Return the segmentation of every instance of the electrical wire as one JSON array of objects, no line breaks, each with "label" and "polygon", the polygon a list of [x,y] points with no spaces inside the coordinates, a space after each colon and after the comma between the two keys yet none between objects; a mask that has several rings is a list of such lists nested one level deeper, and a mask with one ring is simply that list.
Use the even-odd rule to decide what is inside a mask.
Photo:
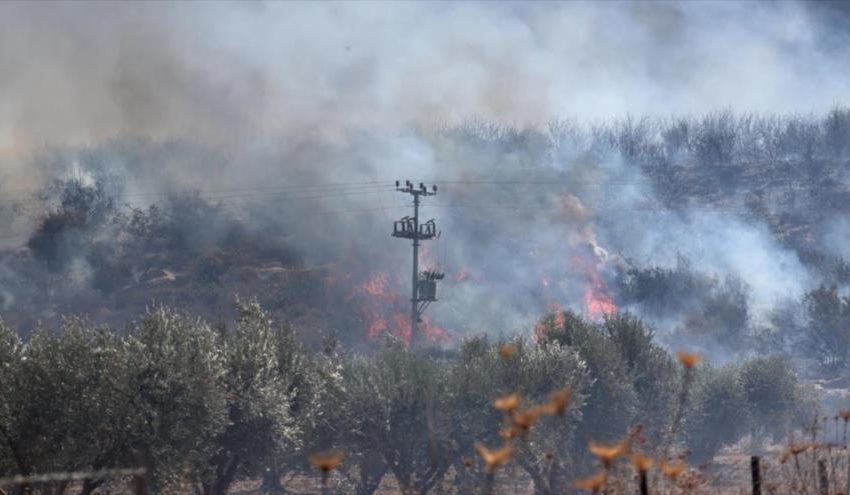
[{"label": "electrical wire", "polygon": [[[360,213],[378,211],[389,211],[409,206],[396,200],[394,205],[388,207],[383,201],[383,193],[396,191],[394,181],[363,181],[330,183],[294,184],[271,186],[258,186],[190,192],[179,195],[160,193],[134,193],[123,195],[124,199],[140,198],[161,199],[165,200],[183,197],[211,202],[216,206],[228,206],[235,209],[249,205],[253,202],[284,204],[318,201],[325,203],[331,200],[344,199],[356,196],[373,195],[378,197],[381,203],[378,207],[361,209],[341,208],[337,210],[314,210],[311,215],[319,215],[329,213]],[[539,179],[517,180],[473,179],[427,181],[429,185],[436,184],[443,190],[453,191],[456,186],[468,187],[474,186],[593,187],[606,187],[646,185],[649,179],[641,177],[636,179],[610,179],[606,180],[582,178],[565,180]],[[449,209],[491,210],[506,209],[523,213],[543,213],[562,209],[530,205],[526,206],[499,202],[485,203],[427,203],[422,206]],[[0,198],[0,203],[13,202],[19,213],[35,221],[43,214],[45,201],[35,197],[33,192],[29,199]],[[734,213],[749,212],[750,208],[743,204],[703,204],[683,206],[683,210],[710,210]],[[631,209],[641,211],[670,211],[674,209],[659,203],[634,204]],[[752,194],[750,190],[735,190],[720,193],[724,198]],[[10,239],[26,235],[30,232],[13,232],[0,235],[0,239]],[[827,185],[817,185],[814,189],[825,189]],[[416,184],[425,180],[411,180]]]}]

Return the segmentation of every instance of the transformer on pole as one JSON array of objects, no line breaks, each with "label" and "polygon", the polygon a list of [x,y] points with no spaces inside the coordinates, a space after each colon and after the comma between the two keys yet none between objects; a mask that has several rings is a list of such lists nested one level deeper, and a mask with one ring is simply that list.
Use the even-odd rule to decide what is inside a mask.
[{"label": "transformer on pole", "polygon": [[435,221],[432,219],[420,224],[419,219],[420,198],[424,196],[432,196],[437,194],[437,185],[432,185],[430,189],[420,182],[418,187],[408,180],[402,185],[400,181],[396,181],[396,191],[412,195],[414,199],[414,217],[406,216],[400,220],[394,222],[392,237],[412,239],[413,251],[412,286],[410,319],[411,329],[411,345],[420,345],[420,337],[418,333],[418,324],[421,320],[420,316],[430,303],[436,301],[436,283],[444,277],[443,273],[432,270],[419,271],[418,261],[420,241],[433,239],[438,235]]}]

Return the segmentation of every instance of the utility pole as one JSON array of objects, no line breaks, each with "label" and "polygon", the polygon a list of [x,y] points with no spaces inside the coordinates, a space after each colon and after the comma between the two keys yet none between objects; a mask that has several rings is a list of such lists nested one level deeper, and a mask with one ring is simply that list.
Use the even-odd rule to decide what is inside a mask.
[{"label": "utility pole", "polygon": [[426,270],[420,273],[418,263],[420,241],[433,239],[437,234],[435,221],[432,219],[420,225],[419,216],[420,197],[435,196],[437,192],[437,185],[432,185],[430,191],[422,182],[417,187],[408,179],[402,188],[400,181],[396,181],[396,191],[413,195],[414,217],[406,216],[400,220],[394,222],[393,237],[412,239],[413,253],[411,307],[410,315],[411,333],[411,346],[419,345],[418,325],[421,315],[430,303],[436,301],[436,282],[444,277],[443,273],[430,270]]}]

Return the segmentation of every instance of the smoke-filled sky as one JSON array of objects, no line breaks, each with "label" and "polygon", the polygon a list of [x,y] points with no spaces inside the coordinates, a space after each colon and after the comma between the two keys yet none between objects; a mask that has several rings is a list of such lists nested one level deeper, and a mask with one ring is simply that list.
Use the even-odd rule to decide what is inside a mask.
[{"label": "smoke-filled sky", "polygon": [[[90,2],[0,3],[0,190],[13,195],[39,189],[46,180],[80,169],[78,146],[90,151],[98,168],[123,177],[126,198],[184,188],[216,190],[294,183],[329,183],[424,178],[444,182],[502,172],[501,179],[517,180],[527,159],[514,150],[492,157],[431,135],[428,130],[474,119],[533,127],[570,118],[586,126],[628,116],[688,116],[718,112],[821,115],[834,106],[850,102],[850,14],[840,3],[822,2],[338,2]],[[565,145],[553,156],[530,158],[539,169],[561,177],[590,174],[591,183],[609,189],[604,200],[594,201],[588,190],[530,191],[449,191],[450,198],[490,206],[499,195],[510,210],[499,223],[492,214],[434,210],[448,236],[442,248],[455,271],[466,265],[489,277],[483,284],[459,286],[435,314],[463,313],[472,303],[481,308],[479,326],[502,323],[509,329],[525,324],[553,300],[582,296],[576,285],[587,281],[568,253],[587,246],[611,250],[609,261],[621,255],[649,264],[672,265],[679,254],[699,261],[697,268],[713,275],[738,275],[750,286],[754,308],[764,308],[784,297],[796,297],[813,283],[794,253],[779,246],[767,228],[707,210],[672,217],[662,212],[636,212],[633,207],[652,194],[639,173],[613,156],[598,163],[581,163]],[[336,233],[349,239],[386,232],[400,209],[380,216],[381,223],[341,222]],[[363,209],[400,202],[387,191],[384,196],[352,197],[343,207]],[[191,143],[139,151],[118,138],[149,138],[153,142]],[[838,246],[847,220],[836,218],[822,235],[827,244]],[[571,193],[582,196],[565,214],[563,202]],[[541,276],[565,277],[549,286],[541,290]],[[323,230],[315,222],[305,221],[301,233]],[[528,238],[522,253],[511,243]],[[595,221],[580,212],[590,207]]]},{"label": "smoke-filled sky", "polygon": [[0,10],[0,148],[7,156],[52,143],[88,143],[115,135],[176,136],[231,143],[298,132],[330,134],[353,128],[453,121],[473,116],[516,123],[539,123],[564,116],[593,121],[630,114],[689,114],[733,107],[737,112],[818,112],[850,99],[846,60],[850,59],[850,40],[841,9],[828,3],[778,2],[514,2],[338,2],[231,2],[83,2],[3,2]]}]

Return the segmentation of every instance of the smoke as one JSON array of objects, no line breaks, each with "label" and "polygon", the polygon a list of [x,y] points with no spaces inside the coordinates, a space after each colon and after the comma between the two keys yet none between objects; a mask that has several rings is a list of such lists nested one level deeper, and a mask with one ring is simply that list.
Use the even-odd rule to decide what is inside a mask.
[{"label": "smoke", "polygon": [[397,127],[478,117],[490,120],[537,124],[564,115],[594,121],[631,113],[656,115],[702,113],[722,108],[775,113],[821,111],[848,98],[843,60],[847,58],[846,30],[829,26],[821,7],[793,2],[706,2],[504,3],[376,2],[158,4],[64,3],[4,3],[0,23],[0,87],[7,96],[0,105],[0,150],[24,152],[48,143],[86,144],[117,136],[184,137],[224,145],[244,145],[264,136],[276,139],[299,134],[343,140],[351,128]]},{"label": "smoke", "polygon": [[[542,312],[559,306],[584,311],[588,297],[615,297],[617,272],[628,264],[672,267],[681,256],[692,261],[694,270],[716,277],[737,276],[747,285],[755,320],[784,298],[797,298],[818,281],[764,220],[699,204],[667,209],[655,179],[636,164],[642,159],[623,143],[612,143],[602,124],[627,115],[700,115],[731,108],[735,113],[821,114],[850,96],[847,86],[848,32],[832,13],[832,4],[724,2],[491,3],[487,2],[141,3],[7,3],[0,6],[0,187],[10,200],[0,204],[4,246],[21,246],[59,197],[50,186],[73,179],[104,184],[118,206],[146,207],[193,189],[227,211],[228,220],[200,222],[186,212],[179,223],[196,246],[214,245],[234,236],[237,223],[254,239],[284,238],[306,267],[335,263],[335,280],[356,286],[385,271],[396,290],[407,291],[408,246],[388,236],[392,221],[408,213],[406,200],[388,186],[396,178],[439,182],[440,193],[425,203],[425,218],[436,217],[444,236],[430,245],[422,261],[450,272],[430,313],[436,323],[455,333],[527,331]],[[613,123],[614,134],[669,147],[670,126],[627,119]],[[7,254],[0,266],[6,307],[37,292]],[[74,287],[96,284],[97,270],[85,256],[74,256],[67,273]],[[104,246],[113,230],[101,225],[88,241]],[[830,246],[841,245],[838,221],[823,237]],[[32,202],[31,191],[46,192],[48,203]],[[350,184],[338,188],[310,189],[311,184]]]},{"label": "smoke", "polygon": [[845,215],[831,218],[826,224],[822,226],[819,233],[825,250],[832,255],[850,259],[850,247],[847,240],[850,239],[850,217]]},{"label": "smoke", "polygon": [[[359,2],[281,3],[217,2],[212,4],[67,2],[61,4],[24,2],[0,6],[0,91],[0,157],[6,190],[30,190],[51,177],[29,168],[27,159],[46,145],[88,145],[126,136],[188,140],[230,153],[285,142],[346,143],[359,131],[396,131],[477,117],[489,121],[539,125],[562,117],[598,122],[627,114],[648,115],[700,114],[722,108],[769,113],[820,112],[849,99],[846,85],[847,33],[829,13],[831,4],[726,2],[522,3]],[[241,163],[212,171],[170,172],[163,182],[172,184],[173,174],[190,181],[231,183],[246,176],[255,180],[281,170],[268,163]]]}]

